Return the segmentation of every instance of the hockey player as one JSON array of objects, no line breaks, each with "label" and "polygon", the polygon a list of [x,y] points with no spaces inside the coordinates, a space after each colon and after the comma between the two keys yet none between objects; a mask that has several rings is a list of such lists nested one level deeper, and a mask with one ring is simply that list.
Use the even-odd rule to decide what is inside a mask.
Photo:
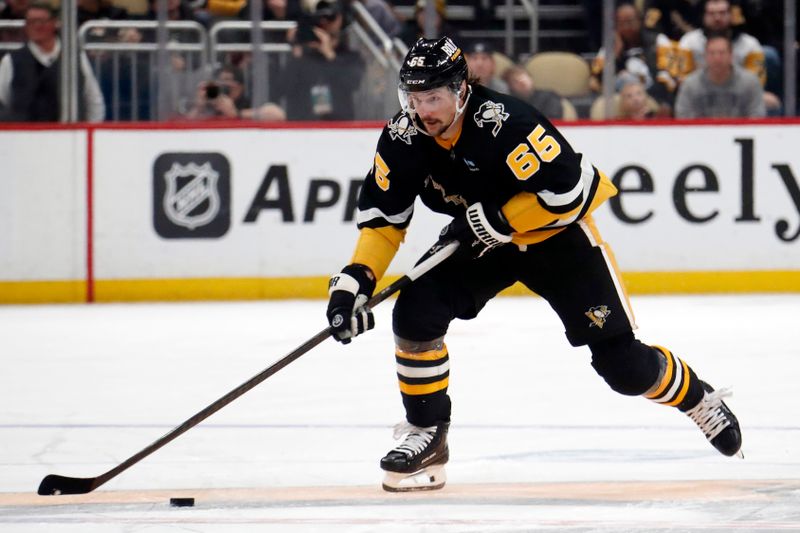
[{"label": "hockey player", "polygon": [[398,249],[411,220],[417,196],[430,209],[454,217],[440,235],[440,242],[460,241],[456,254],[400,292],[393,310],[393,327],[399,386],[407,420],[395,427],[395,438],[406,437],[379,462],[386,474],[383,485],[389,491],[436,489],[445,485],[444,465],[448,460],[447,436],[452,404],[448,395],[449,355],[444,338],[452,319],[471,319],[500,291],[519,281],[548,301],[563,322],[569,342],[574,346],[589,345],[593,367],[612,389],[624,395],[639,396],[679,409],[694,420],[714,447],[727,456],[740,454],[741,436],[738,421],[722,399],[726,395],[699,379],[687,363],[664,347],[647,345],[633,337],[634,319],[611,250],[598,233],[590,213],[617,191],[609,179],[582,154],[575,151],[561,134],[539,111],[524,102],[477,85],[470,79],[461,49],[448,37],[437,40],[419,39],[409,51],[400,70],[399,97],[402,108],[383,128],[371,168],[361,189],[356,220],[361,233],[351,262],[330,280],[327,316],[336,339],[345,343],[374,325],[373,313],[364,306]]}]

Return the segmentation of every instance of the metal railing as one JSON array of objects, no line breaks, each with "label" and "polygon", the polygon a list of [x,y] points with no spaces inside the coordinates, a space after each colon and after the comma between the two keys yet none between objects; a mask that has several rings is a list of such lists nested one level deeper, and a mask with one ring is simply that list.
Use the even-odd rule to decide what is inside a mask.
[{"label": "metal railing", "polygon": [[[23,29],[25,24],[23,20],[0,20],[0,33],[4,34],[4,38],[9,40],[4,40],[0,41],[0,53],[14,50],[22,46],[24,39]],[[6,36],[7,31],[8,33],[19,34],[18,39],[10,40],[12,36],[10,35]]]},{"label": "metal railing", "polygon": [[[156,41],[159,23],[155,21],[118,21],[96,20],[83,23],[78,32],[78,45],[89,57],[100,85],[110,88],[110,102],[106,102],[110,120],[146,120],[154,118],[165,119],[178,111],[179,102],[183,94],[194,90],[193,76],[209,64],[207,35],[204,27],[195,21],[169,21],[165,22],[166,44],[163,48],[172,60],[165,70],[158,56],[163,47]],[[169,97],[166,104],[161,105],[165,92]],[[127,94],[130,98],[124,99],[123,94]]]},{"label": "metal railing", "polygon": [[[354,30],[354,34],[374,62],[374,66],[381,70],[375,75],[383,89],[375,88],[369,81],[362,85],[357,101],[366,103],[368,107],[362,110],[366,118],[382,120],[394,114],[398,108],[398,103],[395,89],[399,80],[399,72],[404,58],[408,50],[407,46],[398,38],[391,39],[360,2],[356,1],[351,4],[355,17],[355,24],[351,25]],[[369,80],[369,68],[367,77]]]},{"label": "metal railing", "polygon": [[[356,20],[362,30],[360,37],[361,41],[370,51],[375,59],[386,68],[398,71],[401,65],[407,49],[400,40],[392,40],[369,13],[360,1],[355,1],[351,5],[356,16]],[[379,49],[372,40],[365,38],[370,35],[378,44],[380,47]],[[398,46],[399,42],[403,47]]]},{"label": "metal railing", "polygon": [[[286,38],[286,33],[297,28],[297,21],[262,21],[257,24],[259,32],[257,39],[248,39],[253,33],[253,25],[251,21],[222,21],[212,25],[209,35],[210,57],[215,64],[221,62],[226,54],[239,53],[253,53],[254,64],[260,64],[262,76],[257,82],[252,79],[252,73],[245,71],[245,84],[254,88],[252,96],[252,104],[256,106],[270,101],[270,91],[271,75],[270,62],[273,58],[280,67],[284,66],[292,48]],[[239,37],[246,33],[248,38],[243,39]],[[279,37],[275,36],[279,32],[283,34]]]},{"label": "metal railing", "polygon": [[[539,4],[538,0],[520,0],[521,7],[528,19],[529,25],[529,48],[528,53],[533,56],[538,50],[539,46],[538,42],[539,38]],[[514,22],[516,17],[514,0],[507,0],[503,10],[498,9],[498,14],[504,17],[505,23],[505,54],[511,57],[515,56],[514,50],[515,32]]]},{"label": "metal railing", "polygon": [[[392,109],[397,106],[395,97],[387,98],[387,91],[375,90],[375,77],[382,84],[387,83],[396,85],[396,78],[405,50],[397,47],[359,2],[353,2],[356,23],[346,27],[346,35],[351,41],[356,41],[368,65],[368,74],[355,96],[355,101],[359,102],[357,109],[357,119],[374,119],[383,118],[387,109]],[[297,28],[296,21],[264,21],[257,24],[261,31],[266,34],[258,45],[258,53],[268,58],[263,69],[266,78],[266,93],[263,98],[253,94],[253,103],[257,104],[269,101],[269,65],[271,61],[277,61],[280,68],[284,67],[289,59],[292,48],[286,37],[286,33]],[[240,39],[243,33],[252,29],[252,23],[248,21],[222,21],[213,25],[209,33],[210,53],[212,61],[219,61],[225,54],[255,52],[253,48],[254,43],[249,40]],[[278,31],[283,33],[279,36],[275,35]]]},{"label": "metal railing", "polygon": [[784,0],[784,53],[783,57],[784,67],[784,85],[783,89],[784,93],[784,115],[793,117],[796,113],[797,79],[797,51],[795,43],[797,42],[796,13],[797,7],[796,0]]}]

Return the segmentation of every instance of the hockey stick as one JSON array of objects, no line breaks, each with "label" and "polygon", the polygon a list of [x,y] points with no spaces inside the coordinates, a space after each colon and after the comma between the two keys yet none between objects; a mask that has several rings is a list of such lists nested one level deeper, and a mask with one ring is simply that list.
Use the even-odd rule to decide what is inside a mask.
[{"label": "hockey stick", "polygon": [[[217,400],[151,444],[112,469],[96,477],[88,478],[69,477],[51,474],[44,477],[38,489],[38,495],[84,494],[89,493],[148,456],[215,413],[318,345],[332,334],[332,327],[327,327],[272,365]],[[377,293],[367,302],[367,306],[374,307],[418,278],[439,264],[452,254],[458,246],[458,242],[452,242],[443,246],[438,244],[430,249],[419,263],[406,274]]]}]

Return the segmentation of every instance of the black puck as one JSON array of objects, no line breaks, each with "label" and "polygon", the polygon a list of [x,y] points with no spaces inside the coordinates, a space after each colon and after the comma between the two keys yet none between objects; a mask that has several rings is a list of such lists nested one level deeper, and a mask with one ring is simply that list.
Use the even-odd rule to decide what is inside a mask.
[{"label": "black puck", "polygon": [[170,506],[177,507],[190,507],[194,506],[195,500],[194,498],[170,498]]}]

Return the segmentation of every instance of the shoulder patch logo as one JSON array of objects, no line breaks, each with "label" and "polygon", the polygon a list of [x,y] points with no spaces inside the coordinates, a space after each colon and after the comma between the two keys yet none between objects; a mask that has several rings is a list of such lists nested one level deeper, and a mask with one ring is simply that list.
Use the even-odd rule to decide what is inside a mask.
[{"label": "shoulder patch logo", "polygon": [[510,115],[504,111],[504,104],[491,101],[487,101],[482,104],[474,115],[474,119],[477,125],[482,128],[484,124],[490,123],[494,124],[492,131],[493,136],[496,137],[502,127],[504,121],[508,119]]},{"label": "shoulder patch logo", "polygon": [[607,318],[611,313],[607,305],[601,305],[599,306],[592,307],[584,314],[589,318],[591,322],[589,327],[597,327],[601,329],[603,328],[606,322]]},{"label": "shoulder patch logo", "polygon": [[400,140],[410,146],[412,142],[411,138],[418,133],[416,128],[408,115],[404,113],[396,121],[390,120],[388,124],[389,135],[392,140]]}]

